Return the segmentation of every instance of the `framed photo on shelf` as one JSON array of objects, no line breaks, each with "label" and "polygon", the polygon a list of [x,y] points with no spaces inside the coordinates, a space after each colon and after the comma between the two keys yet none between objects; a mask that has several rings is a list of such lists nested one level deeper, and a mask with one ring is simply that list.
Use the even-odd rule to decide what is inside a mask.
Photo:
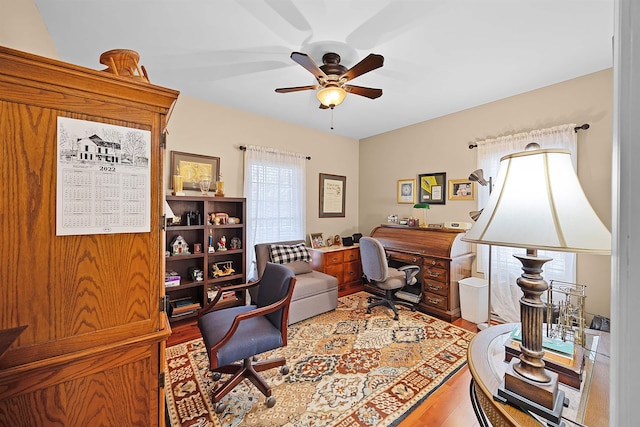
[{"label": "framed photo on shelf", "polygon": [[415,198],[416,190],[415,192],[416,180],[414,179],[404,179],[398,180],[397,195],[397,202],[400,204],[415,204]]},{"label": "framed photo on shelf", "polygon": [[322,233],[312,233],[308,236],[310,236],[310,240],[312,247],[313,248],[317,249],[318,248],[325,247],[325,244]]},{"label": "framed photo on shelf", "polygon": [[417,203],[440,204],[446,204],[446,175],[445,171],[440,173],[434,173],[420,174],[418,177],[418,199]]},{"label": "framed photo on shelf", "polygon": [[319,180],[319,218],[341,217],[345,217],[346,189],[346,176],[333,175],[320,173]]},{"label": "framed photo on shelf", "polygon": [[[210,177],[210,182],[214,183],[219,180],[220,162],[220,157],[215,157],[181,152],[175,151],[171,151],[170,162],[170,169],[171,175],[178,175],[182,176],[183,190],[195,190],[200,191],[200,183],[201,177],[206,176]],[[170,188],[173,189],[173,179],[170,179]]]},{"label": "framed photo on shelf", "polygon": [[455,180],[448,180],[448,196],[449,200],[475,200],[475,189],[474,182],[469,180],[461,179]]}]

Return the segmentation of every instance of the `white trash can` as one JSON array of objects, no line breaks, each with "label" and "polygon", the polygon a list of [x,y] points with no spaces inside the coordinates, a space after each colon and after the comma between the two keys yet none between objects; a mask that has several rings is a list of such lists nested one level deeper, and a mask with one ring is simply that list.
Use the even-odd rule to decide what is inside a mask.
[{"label": "white trash can", "polygon": [[487,280],[475,277],[469,277],[459,281],[460,304],[461,312],[461,317],[466,320],[477,324],[487,322],[488,318],[488,285]]}]

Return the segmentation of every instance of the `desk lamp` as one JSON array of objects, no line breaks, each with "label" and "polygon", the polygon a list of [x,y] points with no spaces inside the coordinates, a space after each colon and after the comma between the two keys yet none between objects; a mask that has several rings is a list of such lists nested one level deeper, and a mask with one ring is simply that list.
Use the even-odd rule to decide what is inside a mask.
[{"label": "desk lamp", "polygon": [[524,295],[520,300],[522,337],[520,359],[513,358],[495,397],[501,401],[525,408],[556,424],[560,423],[565,392],[558,390],[558,374],[547,371],[543,360],[544,352],[542,346],[544,304],[540,297],[549,287],[541,275],[543,265],[552,259],[537,256],[537,249],[555,251],[578,252],[597,254],[611,254],[611,233],[600,220],[587,200],[572,165],[570,154],[567,150],[551,149],[541,149],[537,143],[531,143],[524,151],[502,157],[495,187],[486,206],[473,227],[462,240],[473,243],[526,248],[526,255],[514,255],[522,264],[523,274],[516,280]]}]

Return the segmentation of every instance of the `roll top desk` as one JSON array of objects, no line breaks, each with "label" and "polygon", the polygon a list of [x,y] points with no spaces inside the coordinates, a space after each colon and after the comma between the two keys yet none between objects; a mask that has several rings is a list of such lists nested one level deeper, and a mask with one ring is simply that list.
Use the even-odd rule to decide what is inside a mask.
[{"label": "roll top desk", "polygon": [[[471,244],[461,240],[465,232],[443,229],[434,229],[384,224],[373,229],[370,236],[379,240],[385,249],[391,266],[397,266],[411,264],[417,265],[422,268],[419,274],[422,298],[416,307],[421,311],[450,322],[460,318],[460,305],[458,281],[467,277],[471,276],[471,268],[475,255],[471,250]],[[365,289],[372,292],[377,293],[377,288],[365,284]]]}]

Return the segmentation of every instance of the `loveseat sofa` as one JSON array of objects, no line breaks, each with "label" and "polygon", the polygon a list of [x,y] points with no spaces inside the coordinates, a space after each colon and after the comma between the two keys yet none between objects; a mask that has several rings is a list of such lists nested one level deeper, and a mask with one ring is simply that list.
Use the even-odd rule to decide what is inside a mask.
[{"label": "loveseat sofa", "polygon": [[[289,325],[325,312],[333,310],[337,307],[338,297],[338,282],[336,278],[324,273],[312,270],[310,258],[302,239],[294,241],[287,241],[257,244],[255,248],[258,277],[261,277],[267,262],[276,262],[281,263],[292,269],[296,278],[296,283],[289,310]],[[257,289],[251,289],[252,299],[257,295]]]}]

